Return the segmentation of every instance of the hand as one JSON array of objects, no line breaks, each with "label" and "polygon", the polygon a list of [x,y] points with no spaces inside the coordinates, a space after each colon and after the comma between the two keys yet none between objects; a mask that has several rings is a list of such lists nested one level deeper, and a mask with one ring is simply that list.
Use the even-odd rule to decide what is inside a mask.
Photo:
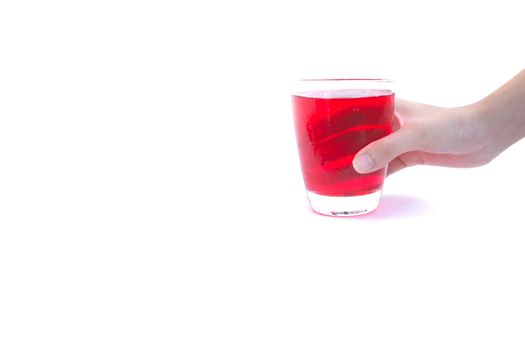
[{"label": "hand", "polygon": [[483,165],[489,162],[502,151],[510,145],[505,138],[500,135],[497,125],[482,113],[483,109],[483,102],[472,105],[455,108],[444,108],[396,99],[394,130],[392,134],[374,142],[368,145],[358,152],[353,162],[354,168],[361,173],[367,173],[375,171],[388,165],[388,175],[407,167],[421,164],[454,167],[474,167]]}]

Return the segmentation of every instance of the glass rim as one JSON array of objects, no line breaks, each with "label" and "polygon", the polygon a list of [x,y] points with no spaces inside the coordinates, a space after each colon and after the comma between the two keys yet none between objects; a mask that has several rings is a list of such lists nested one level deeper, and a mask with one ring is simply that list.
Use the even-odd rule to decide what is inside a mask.
[{"label": "glass rim", "polygon": [[397,84],[392,79],[380,78],[309,78],[305,79],[296,80],[290,85],[291,94],[295,96],[312,97],[314,95],[319,98],[335,98],[333,93],[338,91],[359,90],[366,91],[370,94],[373,92],[377,93],[379,91],[393,93]]}]

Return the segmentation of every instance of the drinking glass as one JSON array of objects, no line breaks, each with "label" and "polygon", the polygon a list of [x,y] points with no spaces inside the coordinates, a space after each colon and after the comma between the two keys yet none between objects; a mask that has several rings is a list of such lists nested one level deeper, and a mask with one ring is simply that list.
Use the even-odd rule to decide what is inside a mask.
[{"label": "drinking glass", "polygon": [[386,167],[365,175],[357,173],[353,167],[352,163],[357,152],[370,143],[390,134],[392,130],[394,110],[394,100],[393,81],[385,79],[304,79],[294,83],[292,97],[296,135],[304,182],[308,199],[313,210],[318,213],[333,216],[350,216],[368,213],[376,209],[380,200],[386,172]]}]

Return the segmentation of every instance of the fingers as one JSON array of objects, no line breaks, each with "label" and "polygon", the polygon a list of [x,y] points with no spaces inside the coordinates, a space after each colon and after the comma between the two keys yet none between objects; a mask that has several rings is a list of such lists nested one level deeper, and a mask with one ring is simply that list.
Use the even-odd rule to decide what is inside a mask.
[{"label": "fingers", "polygon": [[[402,128],[395,132],[364,147],[356,156],[353,162],[353,165],[356,171],[360,173],[369,173],[383,168],[400,155],[419,148],[419,136],[410,125]],[[393,171],[398,170],[394,165]]]},{"label": "fingers", "polygon": [[[423,148],[422,146],[424,132],[414,123],[412,123],[414,117],[421,115],[425,115],[427,110],[430,106],[396,98],[395,105],[394,133],[372,143],[363,148],[356,156],[353,162],[353,165],[356,171],[363,174],[372,172],[384,168],[389,163],[388,174],[394,173],[410,165],[417,164],[417,161],[412,161],[414,157],[409,157],[407,162],[398,157],[406,153]],[[416,156],[417,152],[412,154]],[[412,122],[408,123],[409,119]]]}]

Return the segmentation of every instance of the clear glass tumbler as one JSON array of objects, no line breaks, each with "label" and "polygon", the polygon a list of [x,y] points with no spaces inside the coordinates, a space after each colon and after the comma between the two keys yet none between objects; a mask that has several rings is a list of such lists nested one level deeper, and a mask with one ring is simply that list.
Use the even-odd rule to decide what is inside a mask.
[{"label": "clear glass tumbler", "polygon": [[379,203],[386,173],[386,168],[367,174],[359,174],[354,170],[352,162],[357,152],[370,143],[391,133],[394,113],[394,100],[393,81],[384,79],[306,79],[298,81],[294,84],[292,95],[296,135],[305,186],[311,207],[317,213],[334,216],[348,216],[364,214],[376,209]]}]

